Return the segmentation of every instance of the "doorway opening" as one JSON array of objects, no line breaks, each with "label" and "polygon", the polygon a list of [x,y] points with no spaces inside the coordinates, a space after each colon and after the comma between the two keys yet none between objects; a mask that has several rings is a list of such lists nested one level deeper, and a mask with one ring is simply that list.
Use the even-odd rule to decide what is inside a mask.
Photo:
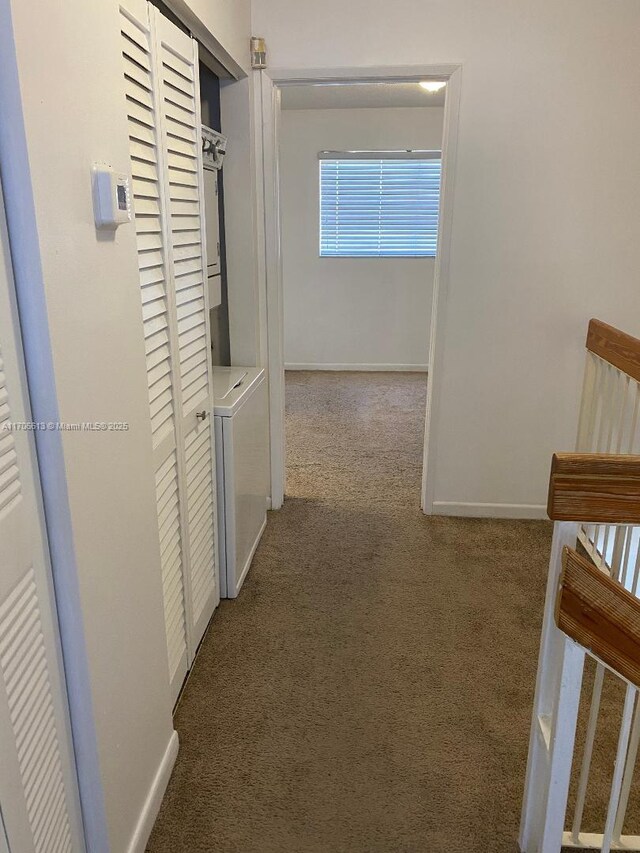
[{"label": "doorway opening", "polygon": [[380,417],[386,406],[392,424],[395,390],[403,384],[415,390],[411,401],[404,404],[420,408],[419,474],[414,496],[426,513],[431,512],[431,482],[426,469],[436,441],[431,414],[437,395],[438,328],[442,321],[442,296],[446,285],[454,155],[459,94],[459,68],[452,66],[375,74],[337,73],[311,79],[292,72],[263,72],[262,86],[267,294],[267,332],[270,372],[272,506],[279,508],[285,492],[286,428],[296,430],[294,413],[285,427],[285,399],[287,386],[304,395],[305,382],[323,397],[350,375],[348,396],[361,414],[372,395],[379,400],[366,417]]}]

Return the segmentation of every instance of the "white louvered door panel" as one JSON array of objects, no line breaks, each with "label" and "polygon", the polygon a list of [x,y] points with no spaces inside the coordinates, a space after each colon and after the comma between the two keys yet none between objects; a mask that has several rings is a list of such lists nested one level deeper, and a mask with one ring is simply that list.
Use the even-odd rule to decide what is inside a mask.
[{"label": "white louvered door panel", "polygon": [[8,240],[0,192],[0,811],[8,848],[14,853],[74,853],[85,850],[53,591],[42,512],[38,496],[37,466],[32,432],[10,426],[30,421],[16,308],[9,264]]},{"label": "white louvered door panel", "polygon": [[173,698],[177,698],[188,669],[188,637],[184,577],[186,569],[186,556],[181,527],[181,494],[179,426],[177,422],[179,373],[173,316],[175,307],[171,276],[169,236],[170,230],[162,188],[164,172],[159,113],[159,95],[147,3],[143,0],[127,0],[121,7],[121,26],[124,79],[131,161],[133,202],[137,239],[142,309],[142,319],[146,356],[152,438],[156,476],[155,480],[169,674]]},{"label": "white louvered door panel", "polygon": [[189,554],[188,603],[187,610],[194,653],[219,599],[216,566],[216,518],[213,439],[211,431],[212,398],[208,309],[206,247],[201,151],[199,83],[197,44],[152,7],[151,14],[156,37],[157,65],[161,89],[163,148],[166,153],[165,180],[170,227],[172,274],[175,290],[177,348],[180,384],[181,430],[184,443],[185,487],[186,496],[185,523]]}]

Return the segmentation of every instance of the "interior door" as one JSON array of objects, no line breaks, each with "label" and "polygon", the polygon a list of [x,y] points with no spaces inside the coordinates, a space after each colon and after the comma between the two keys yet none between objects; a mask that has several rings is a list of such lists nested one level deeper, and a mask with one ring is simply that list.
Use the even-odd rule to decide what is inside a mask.
[{"label": "interior door", "polygon": [[212,390],[206,248],[206,229],[204,204],[197,44],[152,7],[150,11],[156,38],[156,53],[161,89],[163,148],[167,153],[165,164],[173,282],[175,287],[177,356],[179,377],[180,431],[184,447],[185,527],[188,551],[187,614],[193,656],[220,597],[216,568],[216,546],[217,532],[212,425]]},{"label": "interior door", "polygon": [[164,176],[159,85],[152,43],[148,3],[144,0],[126,0],[126,5],[121,6],[121,28],[124,77],[131,163],[133,204],[136,230],[153,450],[156,476],[155,481],[169,674],[172,696],[176,700],[188,670],[188,642],[185,577],[186,571],[186,550],[182,532],[181,487],[182,471],[178,420],[179,370],[175,337],[175,299],[171,281],[170,226],[162,186]]},{"label": "interior door", "polygon": [[59,853],[85,850],[82,827],[54,597],[41,504],[32,430],[18,426],[31,423],[3,205],[0,191],[0,757],[0,833],[5,833],[4,848],[16,853]]},{"label": "interior door", "polygon": [[155,457],[158,516],[170,680],[175,700],[219,597],[216,567],[216,524],[211,416],[212,404],[204,206],[203,202],[197,43],[143,0],[122,0],[121,29],[135,215],[153,447]]}]

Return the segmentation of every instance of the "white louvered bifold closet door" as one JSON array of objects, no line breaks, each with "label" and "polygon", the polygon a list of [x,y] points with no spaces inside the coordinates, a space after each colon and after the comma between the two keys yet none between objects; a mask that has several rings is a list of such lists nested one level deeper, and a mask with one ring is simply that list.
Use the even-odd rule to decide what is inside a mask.
[{"label": "white louvered bifold closet door", "polygon": [[216,516],[211,425],[212,402],[204,230],[197,44],[143,0],[126,0],[121,7],[125,91],[129,129],[134,210],[136,223],[153,447],[156,465],[156,487],[170,678],[175,699],[219,598],[216,576]]},{"label": "white louvered bifold closet door", "polygon": [[126,8],[121,8],[122,47],[131,162],[133,203],[137,239],[152,439],[156,477],[155,482],[169,672],[173,698],[177,698],[188,669],[188,649],[185,589],[183,579],[185,571],[185,550],[182,542],[178,435],[177,422],[177,360],[174,356],[174,336],[172,332],[172,290],[170,282],[170,259],[167,247],[168,221],[161,194],[163,176],[158,88],[156,83],[147,0],[127,0]]},{"label": "white louvered bifold closet door", "polygon": [[42,514],[36,490],[38,484],[33,432],[13,426],[31,421],[25,385],[19,327],[9,263],[8,240],[0,192],[0,814],[0,831],[6,832],[6,847],[13,853],[76,853],[85,850],[83,836],[53,590]]},{"label": "white louvered bifold closet door", "polygon": [[219,598],[215,567],[216,553],[216,517],[212,423],[213,399],[211,377],[206,264],[201,131],[197,43],[179,30],[152,7],[161,82],[167,199],[170,222],[170,244],[176,305],[178,370],[180,383],[181,431],[184,441],[186,508],[186,526],[189,555],[189,611],[194,649],[200,641]]}]

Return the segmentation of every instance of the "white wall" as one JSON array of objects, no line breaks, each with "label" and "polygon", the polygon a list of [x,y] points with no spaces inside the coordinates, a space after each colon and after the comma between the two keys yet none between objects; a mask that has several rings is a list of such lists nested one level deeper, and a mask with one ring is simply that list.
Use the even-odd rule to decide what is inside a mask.
[{"label": "white wall", "polygon": [[224,163],[226,260],[227,264],[230,350],[232,364],[247,366],[261,366],[259,321],[259,288],[257,258],[258,223],[256,205],[255,107],[261,93],[255,91],[257,71],[239,81],[221,81],[221,115],[223,132],[229,138]]},{"label": "white wall", "polygon": [[250,70],[250,0],[164,0],[169,8],[177,14],[189,28],[195,38],[199,39],[222,64],[235,76],[241,76]]},{"label": "white wall", "polygon": [[245,72],[249,70],[250,64],[249,40],[250,36],[250,3],[243,0],[187,0],[187,4],[200,19],[208,31],[212,33],[222,46],[236,61]]},{"label": "white wall", "polygon": [[319,207],[318,152],[322,150],[441,148],[443,108],[356,109],[288,110],[282,112],[280,157],[285,335],[285,361],[287,365],[323,366],[327,364],[351,366],[365,365],[426,367],[427,362],[434,265],[433,258],[320,258],[318,250]]},{"label": "white wall", "polygon": [[[3,151],[12,151],[15,159],[1,163],[11,174],[12,198],[6,200],[20,228],[11,235],[25,242],[33,204],[36,231],[26,256],[29,278],[22,281],[22,300],[30,304],[30,316],[42,315],[43,327],[24,329],[27,345],[38,357],[41,377],[51,368],[48,387],[35,380],[32,389],[34,410],[56,412],[53,419],[73,423],[88,421],[126,421],[128,432],[68,432],[50,436],[51,464],[59,462],[56,501],[69,504],[59,514],[70,521],[66,563],[58,568],[64,575],[76,564],[83,626],[86,638],[90,697],[95,713],[98,771],[103,788],[110,849],[116,853],[142,849],[167,778],[157,775],[168,768],[175,743],[168,680],[150,426],[134,226],[124,225],[114,234],[97,234],[93,222],[90,170],[94,161],[110,162],[116,170],[129,171],[128,140],[123,96],[119,14],[117,0],[53,0],[45,4],[0,0],[5,70],[8,54],[7,14],[12,12],[28,161],[23,160],[19,109],[4,118]],[[216,23],[223,34],[236,28],[240,7],[248,39],[248,3],[219,3]],[[5,81],[0,89],[4,98],[11,85]],[[42,285],[47,312],[41,312]],[[56,524],[52,538],[61,532]]]},{"label": "white wall", "polygon": [[442,318],[444,353],[440,369],[444,397],[435,415],[437,446],[432,472],[438,511],[535,513],[545,500],[551,451],[574,447],[587,321],[593,315],[640,335],[640,239],[640,169],[638,163],[640,64],[636,61],[640,8],[636,0],[570,0],[532,4],[526,0],[448,0],[397,0],[391,16],[383,0],[327,0],[322,4],[275,0],[254,0],[254,29],[266,37],[271,68],[361,67],[461,62],[463,67],[449,293]]}]

